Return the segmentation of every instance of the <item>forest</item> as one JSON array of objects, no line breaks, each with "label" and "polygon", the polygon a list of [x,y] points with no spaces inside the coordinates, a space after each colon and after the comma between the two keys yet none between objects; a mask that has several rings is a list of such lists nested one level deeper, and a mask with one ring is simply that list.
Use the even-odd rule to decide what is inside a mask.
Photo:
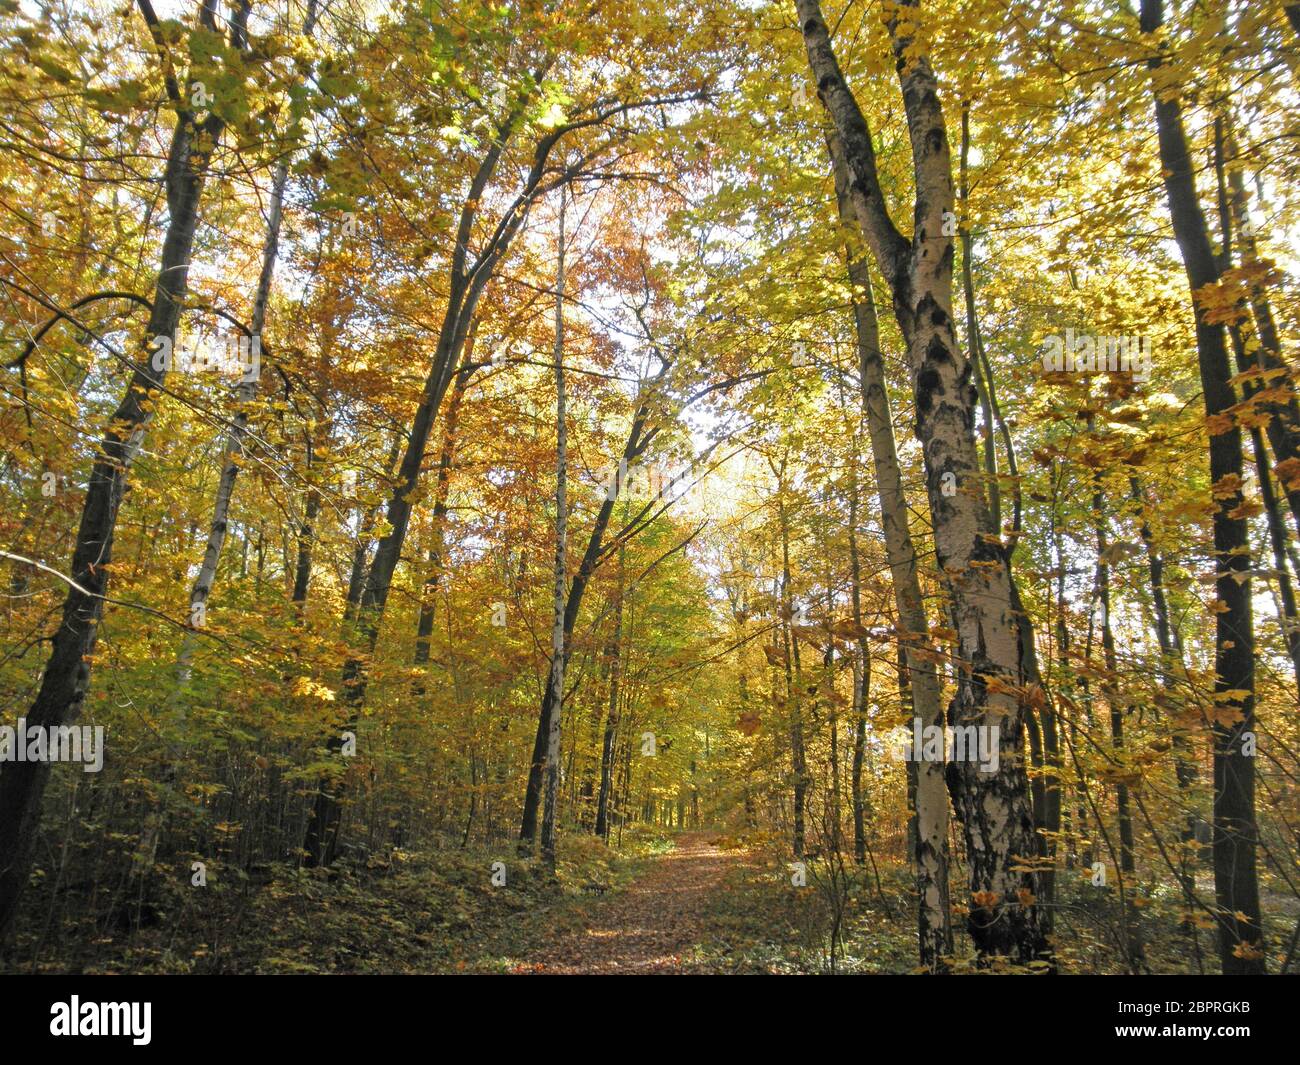
[{"label": "forest", "polygon": [[0,0],[0,972],[11,974],[505,974],[1278,975],[1300,968],[1300,2],[1251,0]]}]

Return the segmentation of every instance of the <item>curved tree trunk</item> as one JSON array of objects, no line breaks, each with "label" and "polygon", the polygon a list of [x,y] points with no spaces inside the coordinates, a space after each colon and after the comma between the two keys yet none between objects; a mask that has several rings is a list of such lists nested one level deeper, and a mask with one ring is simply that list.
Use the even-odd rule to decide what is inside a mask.
[{"label": "curved tree trunk", "polygon": [[[118,513],[131,466],[138,453],[170,365],[154,366],[153,339],[165,338],[173,347],[188,287],[188,273],[207,166],[224,126],[215,114],[202,119],[179,102],[164,178],[169,213],[149,321],[126,389],[108,424],[91,471],[70,567],[71,582],[36,698],[25,716],[29,728],[54,728],[76,720],[88,688],[100,617],[107,589]],[[50,773],[49,761],[10,762],[0,776],[0,924],[0,942],[9,936],[20,894],[28,881],[44,792]],[[200,22],[215,32],[215,5],[208,0],[201,7]]]},{"label": "curved tree trunk", "polygon": [[[846,266],[853,291],[853,307],[858,353],[862,411],[867,427],[897,617],[900,657],[905,659],[913,713],[923,728],[945,724],[937,666],[938,656],[932,644],[922,596],[888,397],[869,265],[863,257],[849,253]],[[943,761],[916,762],[916,825],[914,857],[918,894],[918,932],[921,963],[936,972],[953,952],[948,877],[948,798]],[[851,225],[855,222],[848,196],[849,178],[837,137],[830,141],[841,220]]]},{"label": "curved tree trunk", "polygon": [[[951,725],[997,728],[998,765],[988,772],[973,760],[949,763],[948,783],[965,835],[971,891],[968,928],[982,956],[1009,955],[1024,963],[1051,964],[1042,911],[1035,904],[1041,888],[1024,860],[1038,851],[1023,755],[1024,728],[1030,700],[1020,646],[1029,619],[1016,611],[1009,556],[990,520],[974,433],[976,397],[970,364],[957,343],[952,315],[953,215],[952,165],[935,76],[894,14],[890,26],[911,143],[916,194],[913,238],[904,238],[888,213],[877,173],[870,129],[841,71],[817,0],[797,0],[800,25],[820,98],[834,122],[849,174],[848,197],[874,258],[892,292],[894,312],[906,342],[916,408],[916,435],[922,446],[939,572],[953,607],[961,655],[957,695],[948,713]],[[897,5],[915,17],[915,2]]]}]

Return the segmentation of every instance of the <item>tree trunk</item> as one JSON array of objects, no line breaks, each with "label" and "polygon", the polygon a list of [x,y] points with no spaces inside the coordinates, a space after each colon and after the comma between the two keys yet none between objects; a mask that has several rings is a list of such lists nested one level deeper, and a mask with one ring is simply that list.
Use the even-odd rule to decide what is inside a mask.
[{"label": "tree trunk", "polygon": [[[1171,621],[1164,585],[1164,560],[1156,548],[1152,531],[1145,515],[1142,491],[1136,476],[1130,476],[1130,493],[1136,507],[1139,524],[1139,534],[1145,546],[1148,563],[1148,578],[1156,624],[1157,640],[1161,655],[1161,686],[1170,693],[1185,674],[1181,637]],[[1175,762],[1176,780],[1183,803],[1189,808],[1181,835],[1182,848],[1179,857],[1179,875],[1188,909],[1185,919],[1185,926],[1194,931],[1191,923],[1192,909],[1195,903],[1195,877],[1189,861],[1189,846],[1195,838],[1196,826],[1201,819],[1194,810],[1192,790],[1198,778],[1198,770],[1192,747],[1182,729],[1174,730],[1171,743]]]},{"label": "tree trunk", "polygon": [[556,481],[555,507],[556,549],[554,575],[552,654],[550,677],[552,712],[548,733],[545,762],[545,789],[541,841],[542,860],[550,870],[555,869],[557,802],[560,768],[566,647],[565,618],[567,595],[566,543],[567,525],[567,440],[565,383],[563,363],[564,349],[564,330],[563,307],[565,284],[565,190],[561,189],[561,198],[558,222],[554,356],[556,388]]},{"label": "tree trunk", "polygon": [[[1293,669],[1293,678],[1300,686],[1300,621],[1287,558],[1287,531],[1281,515],[1263,435],[1258,425],[1252,424],[1249,429],[1256,472],[1272,551],[1281,606],[1279,622]],[[1253,343],[1258,349],[1258,368],[1268,370],[1282,367],[1277,350],[1277,336],[1268,302],[1258,295],[1250,308],[1244,299],[1238,306],[1238,320],[1228,326],[1237,371],[1243,378],[1243,398],[1249,401],[1267,386],[1291,390],[1290,374],[1274,374],[1268,382],[1249,376],[1256,367],[1251,365],[1249,346]],[[1232,269],[1234,236],[1246,263],[1255,260],[1254,240],[1249,231],[1244,184],[1239,171],[1234,170],[1231,186],[1226,174],[1224,124],[1220,118],[1215,121],[1214,159],[1218,190],[1221,242],[1219,265],[1221,271]],[[1286,423],[1296,404],[1286,404],[1255,404],[1265,415],[1275,447],[1292,445]],[[1252,320],[1260,325],[1259,333],[1272,338],[1272,345],[1261,343],[1251,326]]]},{"label": "tree trunk", "polygon": [[[69,571],[72,579],[37,695],[25,718],[30,728],[56,728],[76,720],[87,692],[100,619],[107,590],[118,511],[127,486],[127,474],[140,449],[159,392],[169,371],[170,361],[157,368],[151,346],[156,337],[174,345],[187,290],[187,280],[206,168],[224,125],[215,114],[201,119],[179,103],[164,179],[169,215],[146,335],[125,393],[110,419],[91,471]],[[9,763],[0,777],[0,933],[0,943],[9,937],[21,891],[28,881],[50,763],[44,760]],[[199,20],[215,32],[214,5],[204,3]]]},{"label": "tree trunk", "polygon": [[[1270,376],[1254,383],[1253,392],[1265,387],[1271,392],[1281,391],[1285,396],[1276,401],[1261,401],[1257,405],[1260,412],[1269,415],[1265,429],[1277,463],[1287,463],[1278,475],[1296,527],[1300,533],[1300,444],[1300,403],[1297,399],[1294,380],[1283,359],[1279,336],[1269,300],[1256,287],[1250,299],[1250,314],[1244,316],[1240,326],[1245,356],[1254,355],[1255,365]],[[1225,232],[1224,256],[1227,261],[1224,268],[1231,265],[1231,250],[1235,242],[1242,266],[1254,266],[1259,260],[1253,227],[1249,225],[1249,207],[1247,189],[1240,168],[1232,166],[1227,175],[1228,188],[1225,220],[1231,219],[1231,232]],[[1236,141],[1230,130],[1223,132],[1221,120],[1215,123],[1223,140],[1216,139],[1216,154],[1221,167],[1224,150],[1236,156]]]},{"label": "tree trunk", "polygon": [[[548,678],[542,701],[531,760],[519,835],[519,854],[524,855],[530,852],[537,833],[537,822],[542,790],[544,761],[554,702],[555,687]],[[600,507],[581,562],[570,585],[564,616],[564,639],[566,648],[571,650],[571,638],[588,582],[603,558],[602,546],[618,493],[614,491],[607,491]],[[645,432],[654,387],[641,393],[622,455],[622,469],[626,469],[647,447],[655,434]],[[666,361],[652,384],[656,385],[663,380],[669,366]]]},{"label": "tree trunk", "polygon": [[[1246,519],[1240,516],[1243,465],[1240,429],[1234,420],[1229,428],[1210,435],[1210,470],[1217,506],[1212,522],[1217,569],[1216,593],[1221,607],[1216,616],[1216,713],[1212,731],[1214,743],[1214,860],[1221,964],[1224,974],[1248,974],[1264,972],[1256,859],[1257,833],[1254,805],[1254,758],[1242,753],[1244,735],[1254,733],[1254,639],[1249,570],[1251,563]],[[1218,281],[1220,275],[1197,194],[1178,99],[1153,92],[1161,164],[1174,234],[1183,258],[1191,293]],[[1207,416],[1224,418],[1235,403],[1224,325],[1209,323],[1193,297],[1199,367]],[[1141,0],[1141,32],[1154,34],[1164,22],[1162,0]],[[1158,52],[1147,61],[1152,70],[1162,65],[1164,57]]]},{"label": "tree trunk", "polygon": [[[1102,688],[1109,706],[1112,746],[1117,756],[1118,767],[1123,773],[1122,753],[1124,745],[1124,724],[1130,708],[1122,704],[1119,689],[1119,669],[1111,617],[1110,567],[1100,478],[1094,474],[1094,492],[1092,498],[1093,521],[1097,552],[1097,562],[1095,578],[1096,597],[1102,611],[1101,640],[1107,676]],[[1120,900],[1124,934],[1124,946],[1131,970],[1136,974],[1145,966],[1145,956],[1135,897],[1134,837],[1128,784],[1122,778],[1116,782],[1116,808],[1120,846]],[[1093,430],[1094,418],[1088,415],[1089,431]]]},{"label": "tree trunk", "polygon": [[797,641],[792,632],[795,613],[791,587],[790,538],[783,462],[778,481],[778,509],[782,554],[781,605],[786,701],[785,708],[789,723],[792,779],[793,821],[792,851],[796,859],[803,859],[805,847],[805,810],[808,779],[803,727],[802,698],[804,694]]},{"label": "tree trunk", "polygon": [[1022,671],[1021,644],[1030,622],[1016,611],[1009,555],[991,524],[973,429],[977,397],[971,382],[971,367],[957,343],[952,315],[953,213],[952,167],[935,77],[898,20],[897,11],[915,11],[915,2],[900,2],[890,25],[912,150],[916,195],[913,239],[902,237],[885,207],[869,128],[839,68],[817,0],[797,0],[800,23],[819,96],[834,122],[848,173],[848,197],[873,255],[892,292],[894,312],[906,341],[916,409],[916,435],[922,445],[937,561],[955,617],[961,655],[957,695],[948,715],[952,725],[998,729],[998,765],[986,771],[974,760],[949,763],[948,782],[965,834],[971,893],[968,928],[981,956],[1010,955],[1023,963],[1050,963],[1036,875],[1023,862],[1038,851],[1023,759],[1023,731],[1031,697]]},{"label": "tree trunk", "polygon": [[[930,640],[928,620],[924,607],[889,405],[869,263],[865,258],[849,252],[846,265],[852,289],[863,417],[867,427],[898,624],[899,655],[906,663],[907,682],[914,717],[919,719],[923,728],[945,724],[937,666],[938,657]],[[943,761],[919,761],[915,763],[916,787],[915,871],[918,894],[918,936],[921,964],[936,972],[953,952],[948,879],[948,798]],[[840,216],[847,225],[855,224],[849,197],[850,176],[837,137],[830,141]]]},{"label": "tree trunk", "polygon": [[[984,452],[984,467],[988,485],[990,514],[994,529],[1000,531],[1002,526],[1000,485],[998,479],[997,455],[993,435],[993,417],[989,391],[980,368],[981,337],[975,298],[972,264],[973,252],[973,238],[970,232],[968,221],[963,221],[958,230],[962,259],[962,280],[967,340],[973,379],[979,401]],[[968,166],[970,143],[970,110],[968,101],[963,101],[961,109],[961,136],[959,160],[959,206],[963,215],[968,209]]]},{"label": "tree trunk", "polygon": [[456,377],[445,415],[443,439],[439,458],[428,561],[429,567],[424,583],[417,623],[414,664],[420,666],[427,664],[430,658],[431,640],[436,611],[437,596],[444,568],[447,502],[449,495],[451,468],[455,457],[460,409],[468,383],[474,369],[471,361],[477,324],[477,318],[467,335],[465,360]]},{"label": "tree trunk", "polygon": [[[221,469],[209,527],[209,534],[200,569],[191,590],[189,606],[192,615],[196,608],[205,609],[211,593],[228,530],[230,504],[240,469],[249,417],[249,407],[255,398],[258,378],[250,373],[240,380],[235,390],[233,400],[234,413],[228,427],[223,447]],[[287,163],[277,164],[273,177],[261,270],[254,299],[249,340],[250,345],[260,343],[277,255],[284,191],[287,181]],[[179,695],[189,683],[196,640],[194,633],[186,632],[178,657],[176,689]]]},{"label": "tree trunk", "polygon": [[594,833],[607,841],[609,832],[609,806],[613,781],[615,745],[619,724],[623,610],[625,549],[620,545],[614,607],[614,629],[609,646],[609,696],[608,715],[605,726],[601,754],[600,776]]}]

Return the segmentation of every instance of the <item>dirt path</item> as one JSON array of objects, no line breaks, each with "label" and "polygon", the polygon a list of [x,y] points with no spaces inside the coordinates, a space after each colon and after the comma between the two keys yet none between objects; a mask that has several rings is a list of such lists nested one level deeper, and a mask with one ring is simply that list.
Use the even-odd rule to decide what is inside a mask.
[{"label": "dirt path", "polygon": [[690,962],[691,949],[700,941],[705,906],[727,872],[746,859],[742,851],[723,851],[707,843],[708,833],[689,833],[678,838],[675,850],[659,859],[625,891],[594,904],[587,927],[561,936],[531,960],[536,972],[559,974],[683,974],[700,970]]}]

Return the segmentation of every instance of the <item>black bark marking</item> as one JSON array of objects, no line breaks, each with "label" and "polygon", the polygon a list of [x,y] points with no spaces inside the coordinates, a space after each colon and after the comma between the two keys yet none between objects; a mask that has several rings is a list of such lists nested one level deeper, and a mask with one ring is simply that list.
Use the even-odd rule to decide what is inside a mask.
[{"label": "black bark marking", "polygon": [[1003,553],[1000,547],[986,540],[981,536],[977,536],[974,541],[973,547],[970,554],[971,561],[994,561],[1001,562],[1003,558]]},{"label": "black bark marking", "polygon": [[[940,335],[934,335],[929,341],[926,348],[926,358],[928,362],[938,364],[947,363],[951,364],[955,362],[952,351]],[[918,320],[923,312],[926,302],[931,302],[927,296],[918,309]],[[938,314],[943,315],[944,311],[937,309]]]},{"label": "black bark marking", "polygon": [[942,389],[942,381],[940,375],[933,367],[926,366],[918,373],[916,387],[916,408],[919,413],[929,414],[934,406],[934,393]]}]

